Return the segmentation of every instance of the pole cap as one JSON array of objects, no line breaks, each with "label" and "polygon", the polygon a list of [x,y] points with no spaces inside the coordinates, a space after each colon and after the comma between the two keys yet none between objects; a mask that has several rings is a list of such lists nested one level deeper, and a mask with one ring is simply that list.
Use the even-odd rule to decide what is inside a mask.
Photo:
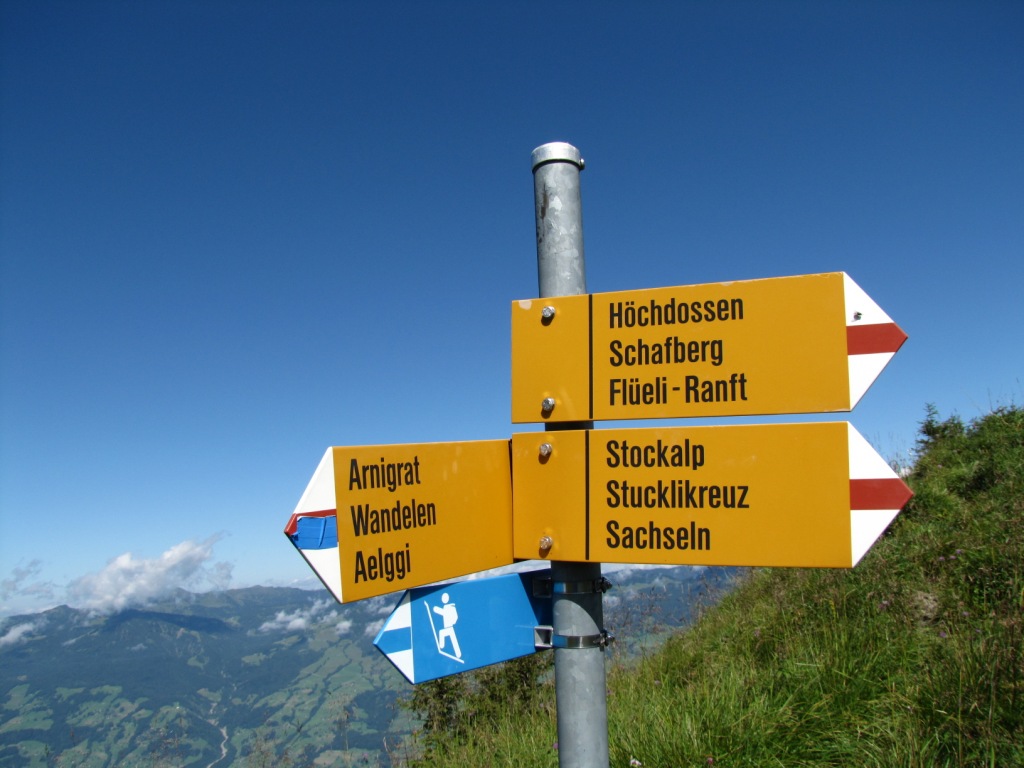
[{"label": "pole cap", "polygon": [[578,166],[581,171],[584,167],[584,161],[578,149],[569,143],[561,142],[552,142],[540,146],[532,151],[532,167],[534,171],[541,165],[551,162],[569,162]]}]

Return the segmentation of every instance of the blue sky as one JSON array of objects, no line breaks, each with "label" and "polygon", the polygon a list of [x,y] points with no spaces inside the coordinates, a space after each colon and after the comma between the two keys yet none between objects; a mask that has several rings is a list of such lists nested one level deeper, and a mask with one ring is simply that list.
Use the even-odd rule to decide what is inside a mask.
[{"label": "blue sky", "polygon": [[326,447],[510,437],[509,303],[538,293],[530,152],[545,141],[571,141],[588,161],[582,179],[588,290],[599,292],[845,270],[911,337],[848,419],[888,458],[909,452],[926,403],[968,419],[1021,399],[1024,313],[1024,5],[1018,2],[704,2],[648,3],[63,2],[7,0],[0,7],[0,600],[3,612],[35,610],[66,602],[101,608],[127,592],[143,600],[168,588],[292,584],[311,576],[281,532]]}]

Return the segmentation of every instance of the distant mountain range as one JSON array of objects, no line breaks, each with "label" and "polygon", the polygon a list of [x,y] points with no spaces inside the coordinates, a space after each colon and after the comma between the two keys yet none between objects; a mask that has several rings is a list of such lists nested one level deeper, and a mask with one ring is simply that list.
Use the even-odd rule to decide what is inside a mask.
[{"label": "distant mountain range", "polygon": [[[67,607],[0,620],[0,765],[4,768],[162,766],[216,768],[281,764],[284,757],[294,766],[388,765],[416,724],[396,701],[412,687],[372,645],[373,637],[398,600],[397,594],[340,606],[325,591],[256,587],[199,594],[180,591],[168,600],[106,616],[95,616]],[[619,637],[611,658],[621,659],[690,622],[695,605],[726,589],[735,569],[668,568],[617,572],[608,577],[617,585],[605,598],[605,626]]]}]

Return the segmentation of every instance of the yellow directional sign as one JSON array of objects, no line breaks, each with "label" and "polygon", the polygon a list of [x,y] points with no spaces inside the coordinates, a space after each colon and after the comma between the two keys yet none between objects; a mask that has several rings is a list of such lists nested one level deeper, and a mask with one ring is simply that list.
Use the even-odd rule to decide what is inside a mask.
[{"label": "yellow directional sign", "polygon": [[339,602],[348,602],[464,575],[512,563],[511,474],[508,440],[444,443],[329,448],[284,531]]},{"label": "yellow directional sign", "polygon": [[847,422],[807,424],[755,425],[678,428],[575,430],[513,435],[514,553],[517,558],[649,564],[822,567],[853,567],[912,495],[886,463]]},{"label": "yellow directional sign", "polygon": [[516,423],[850,411],[907,337],[844,272],[814,275],[519,301],[512,303],[512,421]]}]

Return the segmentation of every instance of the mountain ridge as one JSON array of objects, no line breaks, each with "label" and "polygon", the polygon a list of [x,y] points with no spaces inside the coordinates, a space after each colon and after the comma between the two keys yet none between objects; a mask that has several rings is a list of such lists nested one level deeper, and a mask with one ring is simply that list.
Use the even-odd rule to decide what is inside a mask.
[{"label": "mountain ridge", "polygon": [[[162,599],[107,615],[65,606],[0,619],[0,639],[14,636],[0,647],[0,768],[42,768],[46,766],[228,766],[249,764],[259,756],[290,760],[292,765],[387,764],[387,751],[401,744],[417,724],[397,702],[412,689],[371,643],[376,631],[398,601],[399,593],[339,606],[326,592],[287,587],[258,586],[194,594],[181,589]],[[621,653],[628,653],[635,637],[636,646],[689,621],[696,604],[728,582],[732,569],[675,569],[631,570],[610,574],[620,585],[605,598],[609,627],[630,625],[626,631],[619,630]]]}]

